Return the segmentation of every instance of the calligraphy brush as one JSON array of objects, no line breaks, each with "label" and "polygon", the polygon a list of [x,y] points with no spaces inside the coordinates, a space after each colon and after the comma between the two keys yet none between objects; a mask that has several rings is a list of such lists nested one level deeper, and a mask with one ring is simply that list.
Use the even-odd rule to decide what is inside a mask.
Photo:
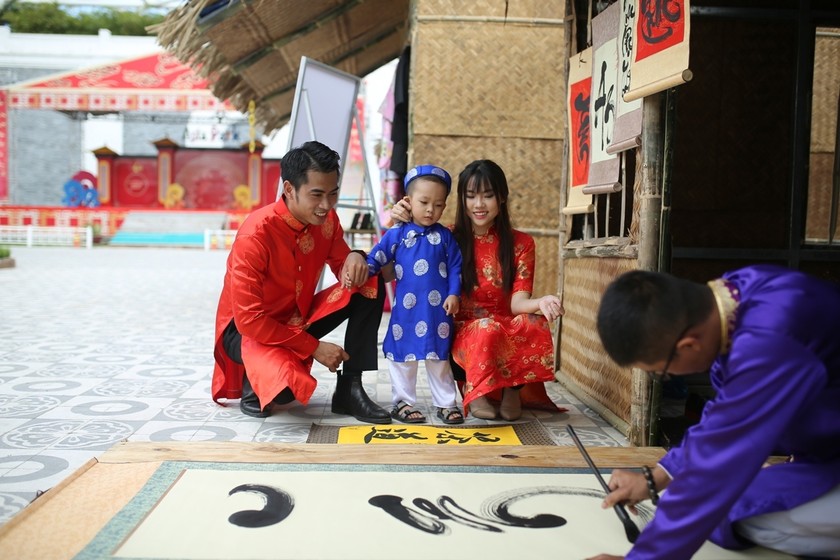
[{"label": "calligraphy brush", "polygon": [[[567,425],[566,427],[575,444],[585,460],[607,494],[611,492],[609,487],[580,441],[574,429],[571,425]],[[616,503],[613,508],[624,527],[626,536],[630,543],[635,543],[640,533],[638,527],[630,518],[623,505]]]}]

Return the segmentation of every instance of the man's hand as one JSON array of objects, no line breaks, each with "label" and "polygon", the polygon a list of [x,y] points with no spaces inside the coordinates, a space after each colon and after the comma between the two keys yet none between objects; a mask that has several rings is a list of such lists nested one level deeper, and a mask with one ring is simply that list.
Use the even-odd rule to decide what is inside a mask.
[{"label": "man's hand", "polygon": [[602,509],[612,508],[615,504],[621,504],[627,506],[632,513],[639,514],[634,506],[649,497],[647,483],[643,474],[620,469],[613,470],[608,486],[611,490],[602,503]]},{"label": "man's hand", "polygon": [[393,205],[390,211],[391,218],[396,222],[401,222],[406,223],[411,221],[411,217],[410,204],[407,197],[405,197]]},{"label": "man's hand", "polygon": [[318,346],[313,354],[313,358],[318,362],[325,366],[332,372],[336,372],[342,362],[349,359],[349,355],[339,346],[328,342],[320,341]]},{"label": "man's hand", "polygon": [[366,259],[360,253],[350,252],[342,265],[339,280],[342,286],[346,288],[358,287],[365,283],[369,277],[369,271]]}]

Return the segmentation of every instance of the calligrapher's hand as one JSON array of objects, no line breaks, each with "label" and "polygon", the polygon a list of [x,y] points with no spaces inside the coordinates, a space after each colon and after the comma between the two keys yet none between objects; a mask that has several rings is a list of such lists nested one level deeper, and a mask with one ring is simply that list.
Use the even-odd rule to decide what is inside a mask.
[{"label": "calligrapher's hand", "polygon": [[334,372],[338,369],[342,362],[349,359],[349,355],[339,346],[328,342],[320,341],[318,346],[313,354],[313,358],[318,362],[327,367],[329,371]]},{"label": "calligrapher's hand", "polygon": [[639,514],[634,506],[649,497],[647,485],[644,475],[640,473],[619,469],[617,469],[612,472],[608,486],[611,490],[602,503],[602,509],[610,508],[619,503],[625,505],[633,514]]},{"label": "calligrapher's hand", "polygon": [[405,197],[393,205],[390,211],[391,218],[396,222],[401,222],[406,223],[411,221],[411,211],[408,197]]},{"label": "calligrapher's hand", "polygon": [[540,310],[549,322],[551,322],[563,315],[565,311],[561,300],[557,296],[551,295],[546,295],[539,299],[538,305]]},{"label": "calligrapher's hand", "polygon": [[458,313],[460,306],[460,301],[459,297],[454,295],[449,295],[444,302],[443,307],[447,315],[452,316]]},{"label": "calligrapher's hand", "polygon": [[342,286],[346,288],[358,287],[365,283],[369,276],[369,271],[366,259],[360,253],[350,252],[342,265],[340,273],[340,281]]}]

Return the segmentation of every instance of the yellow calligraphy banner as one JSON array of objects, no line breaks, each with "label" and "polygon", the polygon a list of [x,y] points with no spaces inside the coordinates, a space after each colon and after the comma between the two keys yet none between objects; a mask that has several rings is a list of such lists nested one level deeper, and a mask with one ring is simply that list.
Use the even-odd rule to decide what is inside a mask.
[{"label": "yellow calligraphy banner", "polygon": [[342,444],[424,444],[458,446],[465,445],[522,445],[521,441],[517,435],[513,426],[509,425],[499,426],[481,426],[450,428],[431,426],[424,426],[374,425],[372,426],[351,426],[341,427],[338,432],[337,443]]}]

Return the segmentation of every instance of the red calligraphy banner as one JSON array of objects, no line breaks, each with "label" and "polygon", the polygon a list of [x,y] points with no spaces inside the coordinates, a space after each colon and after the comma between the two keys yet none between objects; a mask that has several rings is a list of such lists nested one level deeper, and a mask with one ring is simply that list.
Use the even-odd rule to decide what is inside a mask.
[{"label": "red calligraphy banner", "polygon": [[589,181],[592,156],[592,134],[590,114],[592,87],[592,47],[570,57],[567,90],[567,124],[569,132],[568,144],[569,148],[568,180],[569,186],[567,200],[562,212],[567,215],[593,212],[592,195],[582,193]]},{"label": "red calligraphy banner", "polygon": [[588,180],[591,152],[591,138],[590,115],[589,110],[592,82],[592,76],[570,85],[569,112],[571,129],[570,140],[570,147],[572,158],[572,179],[571,186],[576,187],[586,185]]},{"label": "red calligraphy banner", "polygon": [[[638,0],[638,10],[635,15],[634,35],[631,39],[633,52],[630,68],[630,88],[622,87],[624,102],[631,102],[685,83],[691,80],[693,75],[689,67],[690,22],[690,0]],[[623,6],[625,20],[632,15],[632,2]]]},{"label": "red calligraphy banner", "polygon": [[648,57],[680,44],[685,39],[686,5],[685,0],[639,0],[639,9],[637,17],[637,49],[636,61],[641,61]]}]

